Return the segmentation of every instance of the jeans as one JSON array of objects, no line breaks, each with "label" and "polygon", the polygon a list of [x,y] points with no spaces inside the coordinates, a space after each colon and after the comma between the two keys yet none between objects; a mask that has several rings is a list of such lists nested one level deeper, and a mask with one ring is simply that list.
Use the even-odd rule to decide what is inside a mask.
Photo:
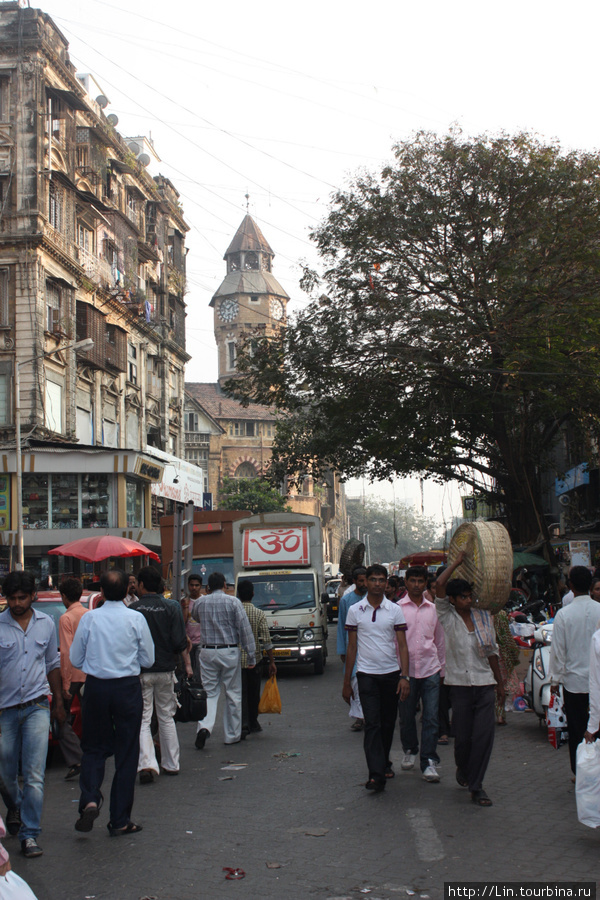
[{"label": "jeans", "polygon": [[564,709],[567,722],[569,749],[571,768],[574,775],[576,772],[576,754],[578,745],[582,742],[584,734],[587,728],[589,713],[589,693],[574,693],[567,690],[563,687],[563,693]]},{"label": "jeans", "polygon": [[400,723],[400,732],[403,751],[415,755],[419,754],[419,744],[416,719],[416,709],[419,698],[422,702],[422,722],[421,735],[420,766],[423,773],[428,766],[431,758],[436,764],[440,761],[437,752],[440,676],[438,672],[424,678],[410,678],[410,695],[405,701],[399,701]]},{"label": "jeans", "polygon": [[[50,714],[48,700],[22,709],[5,709],[0,712],[0,774],[12,799],[15,806],[20,807],[22,824],[19,833],[19,839],[35,838],[40,834],[44,789],[44,779],[49,736]],[[19,788],[18,775],[19,758],[21,758],[23,781],[23,789]]]},{"label": "jeans", "polygon": [[262,671],[263,667],[261,662],[252,669],[244,668],[241,670],[242,678],[242,729],[247,731],[258,726],[258,710],[261,693],[261,687]]},{"label": "jeans", "polygon": [[177,702],[174,690],[175,677],[173,672],[147,672],[140,675],[143,703],[143,711],[140,735],[140,750],[138,764],[138,770],[150,770],[158,775],[159,769],[151,729],[152,712],[155,708],[158,724],[162,767],[167,772],[179,772],[180,749],[174,716],[177,708]]},{"label": "jeans", "polygon": [[357,672],[358,687],[364,718],[364,749],[370,778],[380,784],[385,784],[385,770],[390,763],[389,759],[398,711],[398,697],[397,693],[399,676],[398,670],[390,673],[376,674]]}]

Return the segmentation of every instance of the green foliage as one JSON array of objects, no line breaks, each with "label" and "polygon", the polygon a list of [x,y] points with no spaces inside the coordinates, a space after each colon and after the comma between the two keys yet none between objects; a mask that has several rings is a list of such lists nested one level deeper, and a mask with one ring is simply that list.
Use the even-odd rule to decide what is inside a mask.
[{"label": "green foliage", "polygon": [[361,173],[334,195],[328,216],[313,234],[326,269],[322,277],[305,271],[303,279],[315,299],[283,333],[261,344],[253,358],[242,354],[236,365],[245,377],[234,385],[237,397],[274,405],[280,410],[271,471],[273,479],[322,473],[329,465],[347,477],[365,474],[375,480],[416,473],[440,481],[456,479],[502,502],[514,540],[527,541],[546,531],[542,514],[543,477],[566,422],[573,435],[597,431],[600,403],[600,155],[566,151],[526,134],[468,139],[455,130],[445,137],[422,133],[395,147],[395,162],[377,174]]},{"label": "green foliage", "polygon": [[277,489],[267,482],[258,478],[254,479],[244,479],[224,478],[219,495],[219,508],[227,510],[248,510],[253,514],[268,512],[291,511],[290,507],[286,505],[286,500]]},{"label": "green foliage", "polygon": [[367,497],[363,500],[347,500],[347,511],[350,523],[350,533],[354,538],[357,534],[357,527],[360,527],[360,539],[364,541],[363,535],[368,533],[371,562],[397,562],[406,555],[418,551],[442,548],[442,529],[434,519],[420,515],[413,507],[402,503],[395,503],[372,497]]}]

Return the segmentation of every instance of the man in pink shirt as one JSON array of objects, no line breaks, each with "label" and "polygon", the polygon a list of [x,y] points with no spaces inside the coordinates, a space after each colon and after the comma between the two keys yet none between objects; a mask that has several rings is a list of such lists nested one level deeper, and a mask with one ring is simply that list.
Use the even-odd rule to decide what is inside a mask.
[{"label": "man in pink shirt", "polygon": [[67,717],[61,728],[59,735],[59,742],[68,770],[64,780],[70,780],[80,775],[82,753],[79,739],[71,727],[69,712],[74,696],[79,695],[87,674],[71,665],[69,654],[74,636],[82,616],[89,611],[81,605],[82,583],[78,577],[66,577],[61,582],[59,588],[66,611],[59,619],[59,638],[60,660],[64,705],[67,712]]},{"label": "man in pink shirt", "polygon": [[[406,636],[409,652],[410,693],[407,699],[399,701],[401,739],[404,755],[401,765],[402,770],[412,770],[419,754],[423,779],[429,782],[437,782],[441,779],[436,768],[440,761],[437,752],[439,690],[445,671],[445,643],[443,630],[438,620],[435,605],[426,598],[424,593],[427,586],[427,568],[414,565],[406,571],[405,580],[407,594],[397,602],[404,615],[407,626]],[[423,708],[420,754],[416,718],[416,711],[419,698]]]}]

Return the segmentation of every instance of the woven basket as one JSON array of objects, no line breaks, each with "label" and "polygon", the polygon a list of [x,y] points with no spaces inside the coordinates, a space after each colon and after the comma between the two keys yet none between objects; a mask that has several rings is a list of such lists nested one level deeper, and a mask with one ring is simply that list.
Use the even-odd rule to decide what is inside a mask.
[{"label": "woven basket", "polygon": [[448,564],[452,563],[460,551],[466,551],[467,558],[455,571],[452,577],[463,578],[473,584],[474,598],[474,606],[489,611],[492,615],[503,608],[508,599],[512,584],[513,554],[509,535],[505,527],[497,522],[478,521],[461,525],[452,536],[448,554]]}]

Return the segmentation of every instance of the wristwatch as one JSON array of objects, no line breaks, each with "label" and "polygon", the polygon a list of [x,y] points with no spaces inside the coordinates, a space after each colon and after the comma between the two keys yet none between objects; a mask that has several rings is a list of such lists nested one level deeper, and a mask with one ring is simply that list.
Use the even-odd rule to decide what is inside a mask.
[{"label": "wristwatch", "polygon": [[409,676],[400,674],[399,678],[400,680],[404,679],[408,681],[410,681],[410,680]]}]

